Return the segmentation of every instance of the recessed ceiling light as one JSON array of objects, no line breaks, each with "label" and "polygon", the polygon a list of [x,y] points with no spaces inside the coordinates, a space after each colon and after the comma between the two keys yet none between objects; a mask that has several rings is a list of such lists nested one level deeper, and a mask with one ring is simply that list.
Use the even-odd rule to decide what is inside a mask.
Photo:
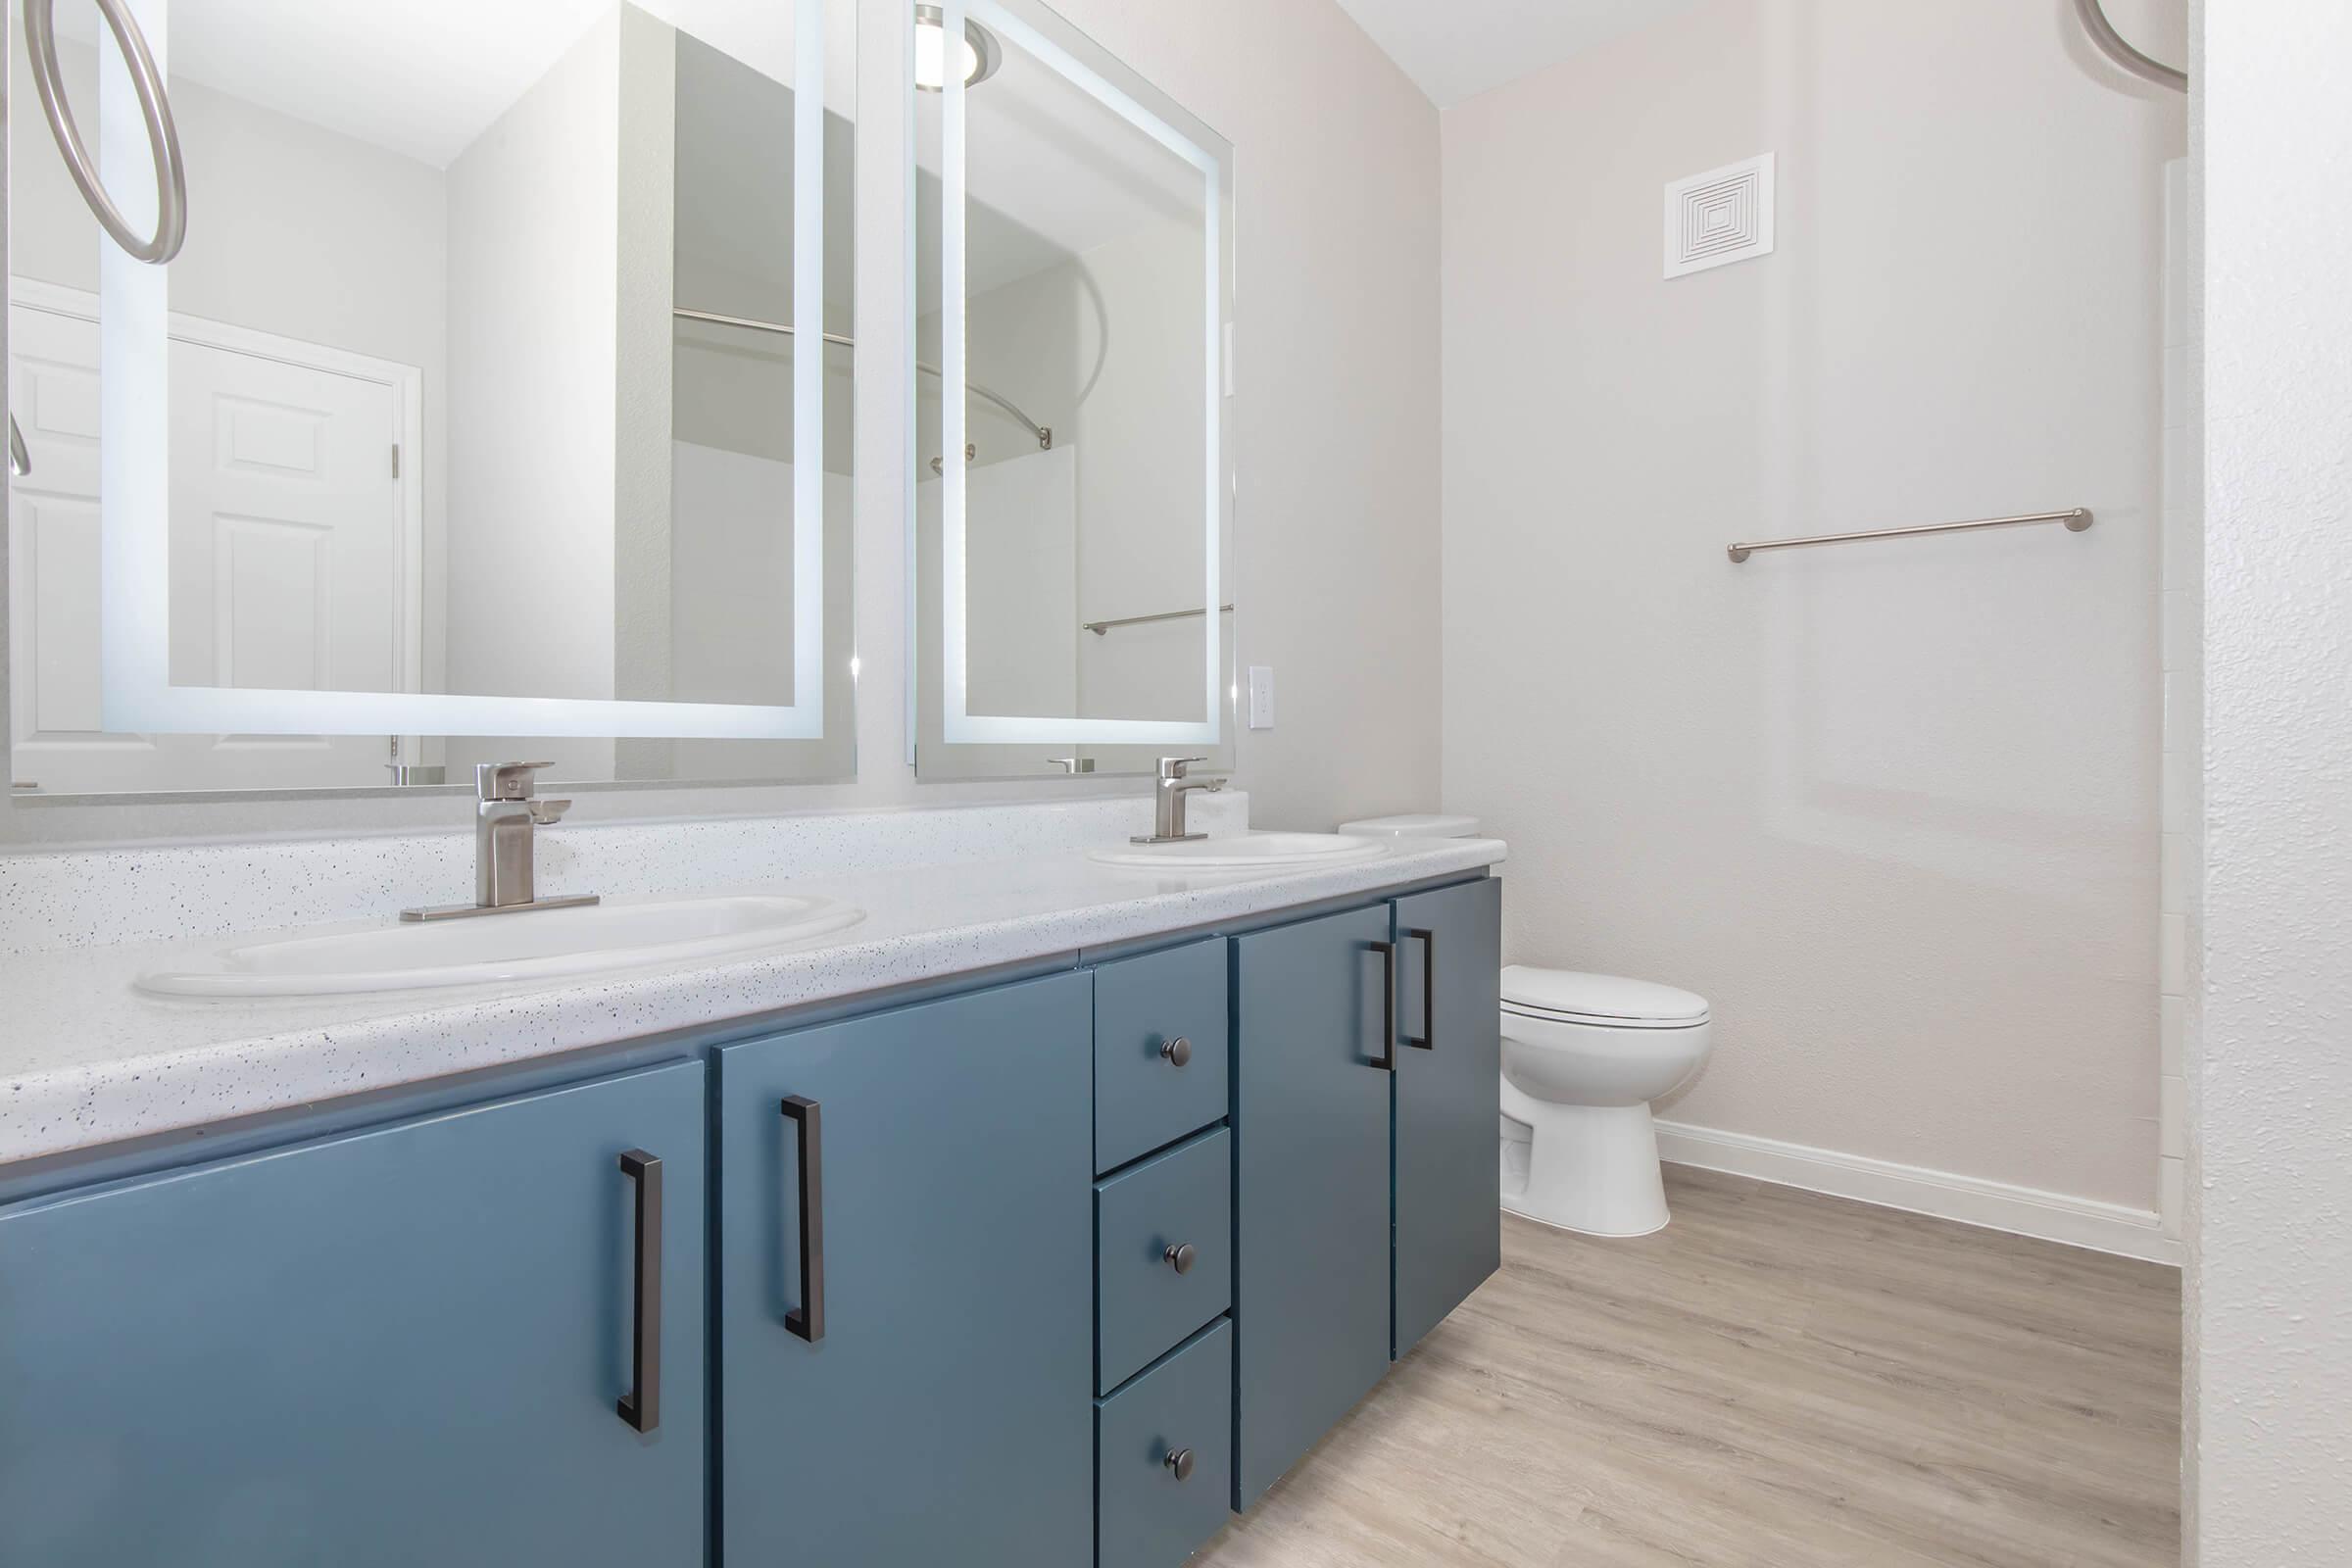
[{"label": "recessed ceiling light", "polygon": [[[945,89],[947,46],[943,9],[935,5],[916,5],[915,14],[914,55],[916,87],[934,93]],[[974,86],[994,75],[1002,63],[1002,49],[992,33],[967,19],[960,49],[962,81],[966,87]]]}]

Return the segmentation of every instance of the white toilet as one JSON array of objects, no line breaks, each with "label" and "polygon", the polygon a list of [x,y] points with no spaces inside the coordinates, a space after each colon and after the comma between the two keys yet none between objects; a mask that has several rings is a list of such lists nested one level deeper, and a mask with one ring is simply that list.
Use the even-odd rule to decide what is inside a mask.
[{"label": "white toilet", "polygon": [[1503,1149],[1503,1207],[1554,1227],[1601,1236],[1638,1237],[1663,1228],[1669,1220],[1649,1104],[1687,1082],[1710,1051],[1710,1013],[1705,999],[1671,987],[1619,977],[1514,965],[1501,970],[1502,1113],[1530,1129],[1521,1145],[1506,1125]]}]

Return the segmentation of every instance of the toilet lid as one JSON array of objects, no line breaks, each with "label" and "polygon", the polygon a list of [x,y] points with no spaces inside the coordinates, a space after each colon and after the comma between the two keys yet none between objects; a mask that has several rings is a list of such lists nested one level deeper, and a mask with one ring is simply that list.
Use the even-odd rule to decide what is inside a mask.
[{"label": "toilet lid", "polygon": [[1512,965],[1501,970],[1501,1000],[1506,1010],[1611,1024],[1689,1025],[1708,1020],[1708,1002],[1694,994],[1652,982],[1593,973]]}]

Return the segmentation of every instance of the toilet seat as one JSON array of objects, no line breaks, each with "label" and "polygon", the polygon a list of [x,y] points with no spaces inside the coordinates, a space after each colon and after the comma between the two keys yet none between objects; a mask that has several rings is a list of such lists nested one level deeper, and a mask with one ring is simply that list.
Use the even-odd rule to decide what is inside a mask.
[{"label": "toilet seat", "polygon": [[1611,975],[1512,965],[1501,970],[1500,1000],[1503,1013],[1539,1021],[1622,1029],[1682,1029],[1702,1026],[1710,1021],[1709,1005],[1703,998],[1670,986]]}]

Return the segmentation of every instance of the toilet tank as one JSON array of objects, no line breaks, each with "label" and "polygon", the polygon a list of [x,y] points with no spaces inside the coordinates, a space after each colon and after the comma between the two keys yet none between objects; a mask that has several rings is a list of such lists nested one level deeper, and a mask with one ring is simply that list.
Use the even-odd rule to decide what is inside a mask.
[{"label": "toilet tank", "polygon": [[1478,836],[1481,824],[1478,818],[1465,815],[1438,814],[1405,814],[1355,820],[1341,824],[1337,832],[1348,835],[1391,838],[1468,838]]}]

